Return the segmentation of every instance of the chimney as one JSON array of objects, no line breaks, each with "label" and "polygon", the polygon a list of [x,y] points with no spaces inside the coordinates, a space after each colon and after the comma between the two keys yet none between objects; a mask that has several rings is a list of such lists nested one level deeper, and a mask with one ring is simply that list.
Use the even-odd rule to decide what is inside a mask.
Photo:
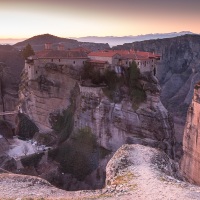
[{"label": "chimney", "polygon": [[57,48],[57,50],[62,51],[66,50],[65,49],[64,45],[63,44],[59,44]]},{"label": "chimney", "polygon": [[52,44],[50,43],[45,43],[45,50],[51,50],[52,48]]}]

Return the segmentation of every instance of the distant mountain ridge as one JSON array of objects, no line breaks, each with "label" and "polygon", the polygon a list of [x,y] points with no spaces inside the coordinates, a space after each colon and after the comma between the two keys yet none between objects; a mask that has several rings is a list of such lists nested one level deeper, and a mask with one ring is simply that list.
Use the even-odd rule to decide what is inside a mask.
[{"label": "distant mountain ridge", "polygon": [[25,40],[21,42],[19,42],[14,45],[13,46],[20,50],[24,48],[27,44],[29,44],[33,47],[34,51],[44,50],[44,44],[47,43],[52,43],[52,48],[55,49],[56,49],[59,43],[62,43],[66,49],[81,47],[90,48],[88,49],[95,50],[100,49],[100,50],[104,49],[108,49],[111,47],[107,44],[105,44],[99,43],[101,44],[90,42],[80,42],[74,39],[63,38],[48,34],[41,34],[43,35],[38,35]]},{"label": "distant mountain ridge", "polygon": [[183,32],[178,32],[164,33],[148,34],[144,35],[132,36],[124,36],[120,37],[114,36],[104,36],[106,37],[90,36],[86,37],[72,38],[70,39],[75,39],[82,42],[93,42],[104,43],[108,43],[110,46],[121,45],[125,43],[129,43],[139,41],[149,40],[153,39],[157,39],[170,38],[184,35],[189,34],[195,34],[189,31],[181,31]]}]

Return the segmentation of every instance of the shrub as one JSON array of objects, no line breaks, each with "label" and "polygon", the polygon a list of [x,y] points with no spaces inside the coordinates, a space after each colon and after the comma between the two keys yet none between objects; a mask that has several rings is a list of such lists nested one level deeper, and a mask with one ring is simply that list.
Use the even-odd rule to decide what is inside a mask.
[{"label": "shrub", "polygon": [[29,138],[31,139],[34,135],[34,134],[39,131],[38,127],[35,124],[35,123],[30,120],[25,114],[19,113],[17,116],[16,120],[17,122],[17,127],[15,132],[17,136],[18,135],[22,138]]},{"label": "shrub", "polygon": [[132,105],[135,110],[138,109],[139,105],[146,100],[146,95],[145,91],[139,88],[136,87],[131,90]]},{"label": "shrub", "polygon": [[44,154],[45,153],[38,153],[40,154],[35,154],[27,156],[26,157],[21,159],[21,160],[23,167],[27,167],[32,166],[37,167],[37,166],[41,160]]},{"label": "shrub", "polygon": [[95,66],[93,66],[88,63],[86,63],[83,68],[81,75],[82,79],[85,80],[90,79],[92,83],[97,85],[102,83],[104,82],[104,78],[102,74],[101,76],[100,70],[95,70],[94,67]]},{"label": "shrub", "polygon": [[104,76],[104,80],[107,85],[110,91],[111,90],[115,90],[119,82],[119,79],[115,71],[107,70],[106,69]]},{"label": "shrub", "polygon": [[62,170],[66,173],[70,173],[74,175],[77,179],[82,180],[86,175],[90,174],[93,170],[97,168],[98,164],[98,159],[97,144],[95,136],[92,133],[90,128],[89,127],[85,127],[85,128],[77,130],[71,138],[66,142],[61,145],[58,152],[56,160],[61,163]]},{"label": "shrub", "polygon": [[71,105],[65,111],[64,109],[60,115],[60,113],[56,115],[51,114],[50,117],[50,124],[52,125],[52,129],[56,131],[59,135],[59,143],[61,143],[68,139],[73,129],[74,121],[74,117],[73,119],[74,112]]},{"label": "shrub", "polygon": [[145,101],[146,99],[146,94],[144,90],[143,91],[142,86],[139,81],[140,76],[140,72],[135,61],[133,61],[130,65],[129,69],[128,69],[126,74],[128,82],[129,91],[132,102],[132,105],[134,109],[137,109],[141,103]]}]

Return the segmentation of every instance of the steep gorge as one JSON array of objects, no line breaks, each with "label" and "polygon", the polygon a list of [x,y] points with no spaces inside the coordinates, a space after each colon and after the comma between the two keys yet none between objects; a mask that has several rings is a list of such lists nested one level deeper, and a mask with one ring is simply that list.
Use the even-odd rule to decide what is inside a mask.
[{"label": "steep gorge", "polygon": [[129,49],[133,48],[140,51],[149,51],[161,54],[163,59],[158,63],[157,72],[157,77],[162,88],[161,95],[161,100],[164,105],[172,115],[174,119],[175,127],[176,138],[180,143],[182,140],[185,122],[186,120],[187,110],[192,100],[193,94],[193,89],[195,85],[200,79],[200,62],[200,35],[185,35],[177,37],[162,39],[150,40],[138,42],[124,44],[112,48],[115,49]]},{"label": "steep gorge", "polygon": [[[103,187],[105,179],[105,168],[108,161],[113,153],[124,144],[140,144],[161,149],[167,153],[171,158],[175,158],[174,150],[176,143],[174,136],[174,130],[172,118],[162,104],[160,100],[160,87],[157,80],[150,72],[140,75],[139,80],[146,95],[146,100],[140,103],[137,107],[133,107],[133,103],[125,86],[122,86],[123,94],[119,101],[113,101],[105,91],[107,87],[103,86],[87,86],[78,80],[78,72],[74,69],[68,66],[61,67],[48,64],[41,70],[42,74],[37,74],[34,80],[30,80],[25,67],[22,77],[22,81],[19,92],[20,100],[20,111],[28,117],[32,122],[36,124],[41,134],[46,135],[54,134],[57,139],[57,143],[54,143],[53,150],[48,157],[46,163],[38,163],[28,171],[21,169],[21,173],[39,175],[59,187],[67,190],[82,189],[94,189]],[[53,169],[46,172],[40,169],[45,169],[46,164]],[[81,178],[77,173],[82,172]],[[119,93],[114,92],[117,98]],[[61,130],[56,128],[62,127]],[[74,187],[71,186],[73,182]]]}]

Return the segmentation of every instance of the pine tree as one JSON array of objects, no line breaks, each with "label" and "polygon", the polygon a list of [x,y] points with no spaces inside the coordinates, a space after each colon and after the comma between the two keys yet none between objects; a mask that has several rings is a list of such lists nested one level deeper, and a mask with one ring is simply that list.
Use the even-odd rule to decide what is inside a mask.
[{"label": "pine tree", "polygon": [[22,54],[24,58],[25,59],[26,59],[30,56],[35,55],[34,51],[31,46],[30,44],[26,44],[28,45],[22,50]]}]

